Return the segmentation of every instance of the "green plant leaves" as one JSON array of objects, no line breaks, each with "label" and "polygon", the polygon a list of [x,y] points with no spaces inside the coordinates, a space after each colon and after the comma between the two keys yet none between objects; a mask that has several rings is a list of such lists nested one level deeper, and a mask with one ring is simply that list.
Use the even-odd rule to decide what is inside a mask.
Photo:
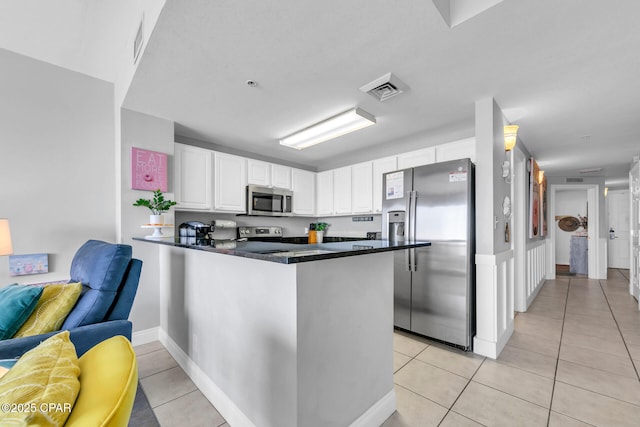
[{"label": "green plant leaves", "polygon": [[145,199],[139,198],[132,206],[141,206],[146,207],[150,209],[154,215],[159,215],[169,210],[172,206],[177,205],[177,202],[171,200],[165,199],[160,189],[153,191],[153,199]]}]

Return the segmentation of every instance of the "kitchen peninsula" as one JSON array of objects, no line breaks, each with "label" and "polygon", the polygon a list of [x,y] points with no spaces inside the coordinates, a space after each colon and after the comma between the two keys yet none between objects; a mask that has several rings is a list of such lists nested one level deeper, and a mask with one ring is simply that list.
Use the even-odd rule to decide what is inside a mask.
[{"label": "kitchen peninsula", "polygon": [[232,426],[340,426],[378,426],[395,411],[396,403],[392,373],[393,357],[393,251],[428,246],[428,242],[403,243],[375,240],[368,240],[307,245],[259,242],[236,242],[218,247],[214,245],[192,245],[176,241],[135,239],[158,245],[160,270],[161,341],[199,388]]}]

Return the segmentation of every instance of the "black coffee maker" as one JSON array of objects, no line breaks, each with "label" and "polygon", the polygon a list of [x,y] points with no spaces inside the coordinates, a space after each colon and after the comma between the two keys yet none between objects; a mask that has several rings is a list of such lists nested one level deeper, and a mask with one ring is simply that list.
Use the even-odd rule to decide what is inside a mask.
[{"label": "black coffee maker", "polygon": [[214,231],[214,230],[211,224],[207,224],[197,221],[188,221],[179,225],[179,238],[181,243],[194,245],[211,245],[211,238],[210,233]]}]

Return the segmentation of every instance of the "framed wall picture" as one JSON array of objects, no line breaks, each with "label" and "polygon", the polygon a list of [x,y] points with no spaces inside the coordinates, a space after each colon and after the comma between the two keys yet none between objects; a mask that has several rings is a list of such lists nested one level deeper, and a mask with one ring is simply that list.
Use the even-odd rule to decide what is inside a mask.
[{"label": "framed wall picture", "polygon": [[44,253],[40,254],[11,255],[9,255],[9,276],[16,276],[47,273],[48,271],[48,254]]},{"label": "framed wall picture", "polygon": [[132,189],[152,191],[159,190],[163,192],[167,192],[167,154],[133,147],[132,146],[131,157]]},{"label": "framed wall picture", "polygon": [[540,210],[541,206],[540,201],[540,186],[538,181],[539,171],[539,167],[534,158],[529,159],[531,163],[530,172],[530,210],[529,233],[530,238],[538,237],[540,234]]},{"label": "framed wall picture", "polygon": [[548,236],[547,215],[547,182],[546,177],[543,177],[542,182],[538,185],[540,185],[540,196],[541,210],[540,208],[541,216],[541,236]]}]

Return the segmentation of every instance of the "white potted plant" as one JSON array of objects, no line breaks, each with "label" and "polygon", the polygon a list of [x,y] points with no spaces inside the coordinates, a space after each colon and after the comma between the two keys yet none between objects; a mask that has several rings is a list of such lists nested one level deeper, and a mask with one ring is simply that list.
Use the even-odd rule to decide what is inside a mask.
[{"label": "white potted plant", "polygon": [[326,230],[329,224],[322,222],[320,222],[315,224],[316,236],[317,243],[322,243],[323,241],[324,233]]},{"label": "white potted plant", "polygon": [[164,224],[164,217],[163,212],[167,212],[173,206],[177,204],[177,202],[171,200],[165,199],[160,189],[153,191],[153,199],[138,199],[132,206],[141,206],[149,208],[152,212],[149,222],[150,225],[160,225]]}]

